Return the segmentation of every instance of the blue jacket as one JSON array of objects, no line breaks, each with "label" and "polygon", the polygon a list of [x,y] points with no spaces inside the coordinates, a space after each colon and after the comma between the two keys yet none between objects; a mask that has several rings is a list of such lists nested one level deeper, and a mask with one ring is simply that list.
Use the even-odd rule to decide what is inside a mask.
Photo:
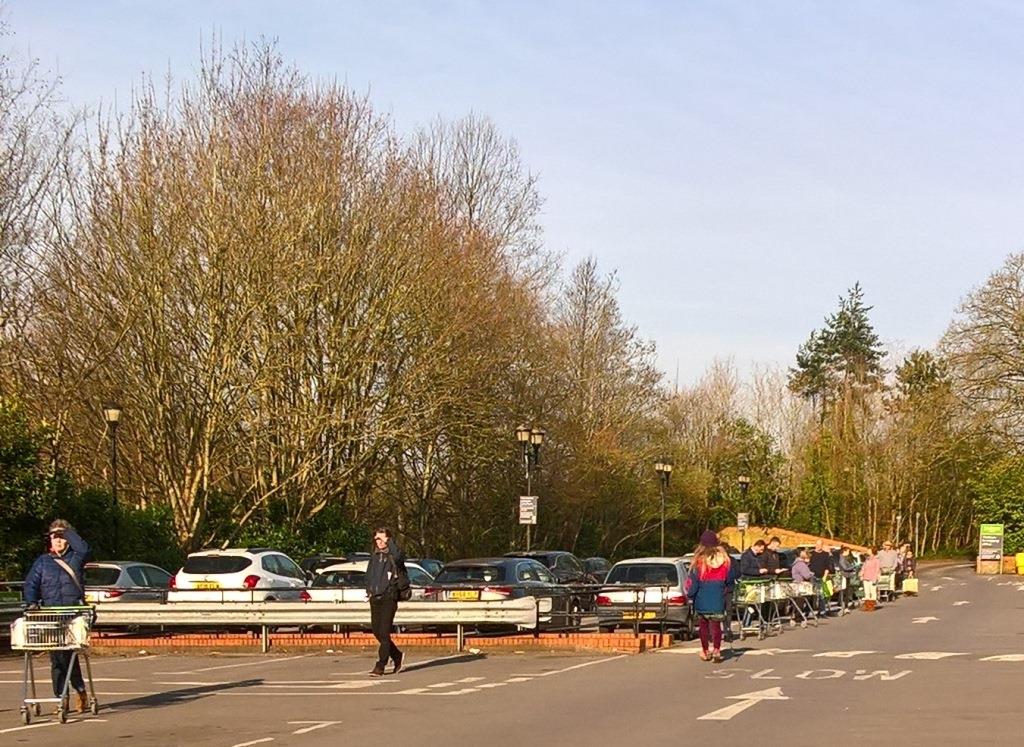
[{"label": "blue jacket", "polygon": [[82,600],[83,569],[89,550],[87,543],[74,531],[70,529],[63,532],[69,544],[61,559],[70,566],[77,576],[78,585],[71,577],[56,561],[56,555],[49,553],[39,556],[33,564],[25,580],[23,595],[25,603],[46,606],[66,606],[79,604]]},{"label": "blue jacket", "polygon": [[691,602],[693,611],[699,614],[718,615],[726,613],[726,593],[731,590],[735,581],[739,576],[738,564],[727,559],[723,565],[714,569],[709,569],[703,579],[695,566],[691,568],[686,584],[686,592]]}]

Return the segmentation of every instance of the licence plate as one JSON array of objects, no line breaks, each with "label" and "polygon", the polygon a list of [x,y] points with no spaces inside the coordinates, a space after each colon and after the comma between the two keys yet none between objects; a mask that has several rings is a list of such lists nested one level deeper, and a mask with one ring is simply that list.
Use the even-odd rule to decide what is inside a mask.
[{"label": "licence plate", "polygon": [[95,603],[98,601],[98,593],[91,591],[86,591],[84,595],[84,599],[86,602]]},{"label": "licence plate", "polygon": [[622,619],[627,620],[634,620],[638,619],[645,620],[654,619],[657,614],[653,611],[646,611],[641,613],[633,612],[623,612]]},{"label": "licence plate", "polygon": [[474,601],[479,599],[479,591],[475,590],[456,590],[450,592],[450,599],[455,600],[467,600]]},{"label": "licence plate", "polygon": [[207,581],[200,582],[195,582],[195,589],[219,589],[220,585],[219,582]]}]

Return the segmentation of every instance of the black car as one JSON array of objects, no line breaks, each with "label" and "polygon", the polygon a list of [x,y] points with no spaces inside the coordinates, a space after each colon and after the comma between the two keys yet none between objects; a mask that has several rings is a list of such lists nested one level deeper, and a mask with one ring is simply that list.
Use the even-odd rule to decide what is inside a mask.
[{"label": "black car", "polygon": [[594,579],[598,583],[604,583],[611,566],[610,562],[607,559],[599,557],[586,558],[582,562],[585,569]]},{"label": "black car", "polygon": [[407,558],[406,562],[413,562],[417,564],[426,571],[435,577],[440,572],[444,564],[440,560],[429,558]]},{"label": "black car", "polygon": [[498,601],[531,597],[538,598],[538,627],[566,626],[572,623],[570,612],[571,595],[542,564],[530,558],[509,557],[456,560],[446,564],[434,580],[431,595],[439,601]]},{"label": "black car", "polygon": [[300,561],[299,565],[308,578],[312,580],[317,576],[322,569],[332,565],[343,563],[353,559],[348,556],[341,554],[318,553],[318,554],[305,558]]},{"label": "black car", "polygon": [[[526,551],[507,553],[505,557],[521,557],[534,559],[545,565],[554,577],[557,583],[572,587],[595,587],[599,582],[592,574],[587,571],[582,562],[573,553],[566,551]],[[594,609],[595,588],[576,588],[571,599],[570,606],[577,612],[585,610],[589,611]]]}]

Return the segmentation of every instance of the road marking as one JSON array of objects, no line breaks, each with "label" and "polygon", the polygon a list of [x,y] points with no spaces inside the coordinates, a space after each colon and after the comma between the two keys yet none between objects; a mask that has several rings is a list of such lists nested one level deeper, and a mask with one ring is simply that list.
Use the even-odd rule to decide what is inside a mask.
[{"label": "road marking", "polygon": [[956,580],[955,578],[947,576],[943,576],[941,580],[952,581]]},{"label": "road marking", "polygon": [[942,589],[944,587],[941,585],[933,585],[931,588],[932,591],[937,591]]},{"label": "road marking", "polygon": [[835,651],[823,652],[812,655],[816,658],[852,658],[856,656],[879,653],[877,651],[865,650],[855,650],[853,651]]},{"label": "road marking", "polygon": [[301,735],[330,726],[340,724],[340,721],[289,721],[288,725],[295,725],[312,724],[312,726],[308,726],[304,728],[300,728],[293,732],[293,735]]},{"label": "road marking", "polygon": [[[302,690],[346,690],[363,689],[376,686],[383,683],[378,680],[371,680],[369,681],[359,681],[337,682],[330,684],[293,684],[261,683],[252,685],[253,687],[279,689]],[[401,680],[391,680],[390,682],[398,683]]]},{"label": "road marking", "polygon": [[1024,661],[1024,654],[1006,654],[1004,655],[1000,655],[985,657],[979,660],[982,661],[1012,662],[1017,662]]},{"label": "road marking", "polygon": [[805,652],[811,651],[808,649],[789,649],[769,648],[767,649],[751,649],[742,652],[741,656],[746,656],[750,655],[755,656],[772,656],[781,654]]},{"label": "road marking", "polygon": [[265,743],[274,741],[273,736],[236,744],[231,747],[250,747],[253,745]]},{"label": "road marking", "polygon": [[433,684],[426,686],[429,688],[435,689],[438,688],[445,688],[454,686],[457,683],[451,682],[441,682]]},{"label": "road marking", "polygon": [[[550,676],[586,667],[609,662],[628,657],[628,653],[616,656],[589,661],[559,669],[536,674],[517,674],[512,676],[534,678]],[[664,651],[671,651],[674,649],[665,649]]]},{"label": "road marking", "polygon": [[478,682],[485,679],[484,677],[466,677],[455,681],[461,683],[467,683]]},{"label": "road marking", "polygon": [[506,679],[505,681],[509,683],[517,683],[530,681],[534,678],[528,677],[514,676]]},{"label": "road marking", "polygon": [[789,697],[783,695],[781,688],[776,687],[734,696],[727,696],[728,699],[737,700],[738,702],[700,716],[697,720],[728,720],[763,700],[789,700]]},{"label": "road marking", "polygon": [[422,687],[418,688],[413,688],[399,691],[395,694],[410,694],[408,695],[416,694],[420,694],[428,691],[426,687]]},{"label": "road marking", "polygon": [[503,682],[499,682],[495,683],[484,683],[477,686],[478,688],[483,689],[489,689],[501,687],[505,686],[509,683]]},{"label": "road marking", "polygon": [[[106,678],[94,677],[92,681],[97,683],[104,682],[136,682],[136,679],[126,678]],[[0,684],[22,684],[24,680],[20,679],[15,680],[0,680]]]},{"label": "road marking", "polygon": [[940,620],[936,617],[930,616],[928,617],[922,617],[914,618],[912,622],[914,624],[926,624],[926,623]]},{"label": "road marking", "polygon": [[937,660],[959,656],[963,656],[967,655],[966,653],[948,652],[919,652],[896,655],[895,659],[930,660]]},{"label": "road marking", "polygon": [[[43,722],[0,730],[0,734],[3,734],[60,725],[58,719],[53,721]],[[67,723],[105,723],[107,719],[95,718],[81,719],[75,718],[69,718]]]},{"label": "road marking", "polygon": [[882,681],[890,681],[899,679],[911,673],[911,670],[904,670],[894,674],[890,674],[888,670],[875,670],[871,672],[864,670],[858,669],[853,677],[854,680],[859,681],[868,680],[876,676]]},{"label": "road marking", "polygon": [[173,682],[167,681],[163,681],[154,683],[159,685],[176,686],[203,687],[223,686],[229,684],[228,682],[194,681],[177,681]]},{"label": "road marking", "polygon": [[953,606],[961,606],[970,604],[972,602],[965,600],[961,601],[953,602]]},{"label": "road marking", "polygon": [[307,658],[314,654],[306,654],[289,657],[261,659],[262,660],[232,664],[201,668],[192,670],[169,672],[157,672],[154,674],[171,675],[185,675],[218,670],[270,664]]},{"label": "road marking", "polygon": [[821,670],[807,670],[794,676],[799,679],[812,680],[838,679],[844,676],[846,672],[844,670],[826,669]]}]

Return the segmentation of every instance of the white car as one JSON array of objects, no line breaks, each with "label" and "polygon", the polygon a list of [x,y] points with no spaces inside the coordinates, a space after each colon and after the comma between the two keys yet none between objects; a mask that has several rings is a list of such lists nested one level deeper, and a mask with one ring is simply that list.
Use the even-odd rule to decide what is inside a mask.
[{"label": "white car", "polygon": [[309,599],[306,589],[306,577],[301,568],[285,554],[266,548],[207,550],[190,554],[177,574],[171,579],[167,602],[197,602],[220,601],[250,602],[286,600],[301,601]]},{"label": "white car", "polygon": [[[364,560],[337,564],[321,569],[307,592],[311,601],[355,602],[366,602],[365,579],[368,563]],[[411,600],[421,600],[426,598],[426,588],[435,578],[415,562],[405,562],[410,581],[412,593]]]},{"label": "white car", "polygon": [[683,638],[692,638],[695,630],[695,618],[685,591],[685,585],[690,563],[688,557],[653,557],[624,560],[613,565],[596,599],[599,627],[605,633],[623,625],[646,627],[656,626],[677,629]]}]

